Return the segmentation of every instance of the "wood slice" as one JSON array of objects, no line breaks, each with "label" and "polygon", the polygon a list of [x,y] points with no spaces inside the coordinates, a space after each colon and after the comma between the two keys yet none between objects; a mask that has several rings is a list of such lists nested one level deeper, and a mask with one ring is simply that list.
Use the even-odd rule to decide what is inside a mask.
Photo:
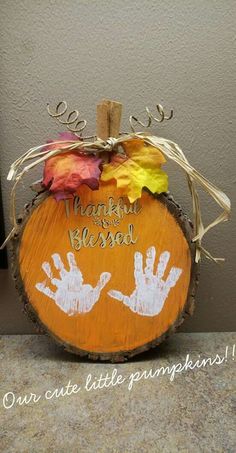
[{"label": "wood slice", "polygon": [[194,297],[198,274],[198,267],[194,261],[195,245],[191,242],[192,234],[191,223],[169,194],[155,196],[144,190],[141,199],[131,205],[114,183],[101,183],[99,191],[93,191],[82,185],[74,199],[56,202],[52,195],[46,194],[38,195],[27,208],[21,220],[20,233],[13,239],[14,271],[17,286],[24,302],[25,310],[40,328],[52,336],[68,350],[81,355],[86,355],[93,359],[121,361],[157,345],[174,331],[182,322],[187,314],[192,314],[194,306]]}]

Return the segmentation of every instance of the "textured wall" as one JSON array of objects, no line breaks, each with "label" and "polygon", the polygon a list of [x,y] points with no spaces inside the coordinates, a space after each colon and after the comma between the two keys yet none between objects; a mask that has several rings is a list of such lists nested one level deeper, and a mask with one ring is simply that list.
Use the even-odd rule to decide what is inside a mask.
[{"label": "textured wall", "polygon": [[[1,30],[0,34],[1,54],[1,165],[6,225],[8,229],[10,183],[5,182],[10,163],[31,146],[45,142],[47,138],[56,136],[57,127],[47,114],[45,107],[47,102],[54,104],[65,98],[71,107],[80,107],[83,116],[89,121],[88,133],[95,130],[95,105],[103,96],[119,100],[124,104],[123,131],[128,129],[128,117],[131,112],[141,116],[146,105],[153,109],[157,101],[174,108],[176,118],[162,126],[153,128],[153,132],[174,140],[182,146],[191,162],[211,180],[217,184],[233,199],[235,188],[235,146],[234,136],[235,104],[235,1],[185,0],[174,1],[146,0],[125,1],[121,0],[83,1],[67,0],[15,1],[1,0]],[[185,331],[230,330],[235,328],[233,309],[235,293],[235,225],[232,218],[231,223],[217,227],[205,240],[205,246],[217,256],[226,256],[227,262],[219,267],[204,260],[202,264],[200,286],[198,294],[198,306],[194,317],[184,327]],[[28,332],[31,328],[19,310],[18,302],[13,291],[9,301],[6,296],[1,303],[2,332]],[[192,212],[183,174],[174,165],[168,164],[171,191],[187,212]],[[18,208],[32,196],[28,187],[31,181],[40,178],[40,169],[29,174],[18,193]],[[217,212],[212,202],[203,195],[202,206],[205,220],[209,222]]]}]

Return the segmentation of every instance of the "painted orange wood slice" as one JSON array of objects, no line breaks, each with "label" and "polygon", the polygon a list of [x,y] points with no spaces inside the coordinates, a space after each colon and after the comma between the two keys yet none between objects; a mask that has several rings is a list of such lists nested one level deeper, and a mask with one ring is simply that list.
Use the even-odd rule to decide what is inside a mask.
[{"label": "painted orange wood slice", "polygon": [[158,344],[181,323],[187,312],[192,312],[196,275],[196,266],[193,259],[194,247],[191,243],[192,230],[189,222],[180,209],[168,195],[154,196],[144,190],[141,199],[131,204],[113,184],[102,183],[99,190],[93,191],[86,186],[82,186],[74,199],[56,202],[52,195],[45,197],[42,202],[34,201],[23,223],[20,236],[15,239],[15,251],[18,264],[18,273],[16,277],[21,283],[20,291],[24,294],[25,307],[44,328],[50,334],[71,351],[95,358],[121,360]]}]

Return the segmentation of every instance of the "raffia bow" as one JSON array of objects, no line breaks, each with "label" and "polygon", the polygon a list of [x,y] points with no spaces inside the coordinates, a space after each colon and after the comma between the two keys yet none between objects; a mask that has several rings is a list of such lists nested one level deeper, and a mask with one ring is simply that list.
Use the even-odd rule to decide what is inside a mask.
[{"label": "raffia bow", "polygon": [[[167,139],[151,135],[141,132],[125,134],[117,138],[110,137],[105,141],[98,139],[94,141],[58,141],[53,143],[58,145],[58,149],[45,149],[46,144],[31,148],[14,162],[11,166],[7,179],[15,181],[11,193],[11,220],[13,227],[10,233],[2,245],[1,250],[5,246],[10,239],[18,232],[19,225],[17,223],[15,203],[16,188],[26,173],[39,164],[54,156],[73,150],[83,154],[92,153],[110,152],[117,149],[124,142],[138,138],[144,140],[145,143],[155,147],[159,150],[169,159],[173,161],[183,169],[186,175],[189,189],[192,200],[193,214],[194,236],[192,241],[196,243],[196,252],[195,261],[198,262],[202,254],[208,258],[216,262],[224,260],[223,258],[215,258],[206,250],[202,246],[202,240],[204,236],[211,228],[224,221],[228,220],[231,208],[231,204],[229,199],[226,194],[208,180],[195,169],[189,162],[180,147],[175,143]],[[202,220],[199,196],[196,187],[197,184],[201,186],[205,192],[209,194],[222,209],[222,213],[212,222],[208,226],[204,227]]]}]

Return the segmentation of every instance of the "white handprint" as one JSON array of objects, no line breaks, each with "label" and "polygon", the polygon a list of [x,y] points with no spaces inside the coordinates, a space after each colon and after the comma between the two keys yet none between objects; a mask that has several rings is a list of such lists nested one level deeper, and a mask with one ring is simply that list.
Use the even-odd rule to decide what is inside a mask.
[{"label": "white handprint", "polygon": [[112,297],[122,302],[130,308],[135,313],[145,316],[154,316],[160,313],[167,298],[171,288],[173,288],[178,280],[182,272],[182,269],[176,267],[172,267],[165,282],[162,278],[164,274],[171,254],[167,251],[164,251],[160,256],[156,274],[154,274],[154,266],[156,254],[156,250],[154,245],[147,250],[146,266],[143,272],[143,257],[140,252],[136,252],[134,256],[134,275],[136,287],[132,294],[129,296],[124,295],[119,291],[111,290],[107,293]]},{"label": "white handprint", "polygon": [[59,308],[70,316],[80,313],[85,313],[90,311],[99,299],[101,291],[110,279],[111,278],[111,274],[107,272],[102,273],[95,288],[88,284],[83,284],[83,277],[81,272],[76,263],[74,255],[72,252],[68,252],[67,256],[69,267],[69,271],[66,270],[61,259],[60,255],[56,253],[52,255],[52,257],[55,268],[59,270],[60,280],[53,278],[51,267],[48,261],[42,264],[42,268],[53,285],[57,288],[54,293],[50,288],[46,286],[46,281],[35,285],[38,290],[50,298],[54,300],[56,304]]}]

